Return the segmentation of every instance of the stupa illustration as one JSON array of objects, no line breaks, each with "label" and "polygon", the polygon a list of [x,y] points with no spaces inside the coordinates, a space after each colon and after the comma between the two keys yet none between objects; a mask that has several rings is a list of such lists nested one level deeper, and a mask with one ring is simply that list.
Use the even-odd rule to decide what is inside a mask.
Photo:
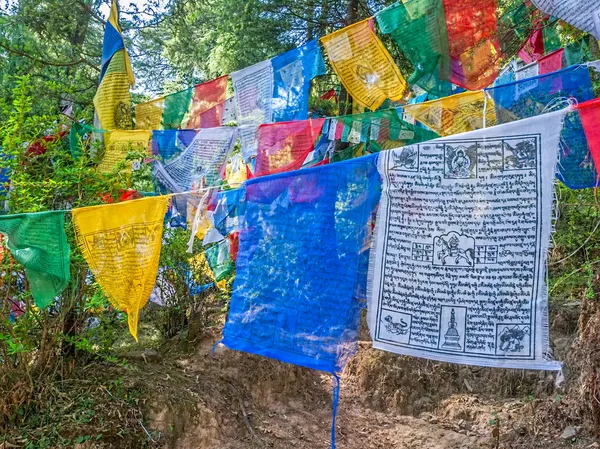
[{"label": "stupa illustration", "polygon": [[445,340],[442,346],[442,348],[452,349],[457,350],[461,350],[461,345],[459,344],[460,338],[457,328],[456,320],[455,315],[455,310],[451,308],[451,313],[448,330],[445,334],[444,339]]}]

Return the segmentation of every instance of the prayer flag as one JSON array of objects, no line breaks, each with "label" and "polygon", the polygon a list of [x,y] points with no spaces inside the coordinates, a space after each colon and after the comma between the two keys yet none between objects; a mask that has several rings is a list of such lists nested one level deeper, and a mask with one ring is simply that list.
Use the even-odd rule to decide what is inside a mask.
[{"label": "prayer flag", "polygon": [[[581,66],[574,66],[562,70],[515,82],[486,89],[489,97],[493,98],[498,123],[507,123],[512,121],[531,117],[558,109],[567,107],[572,100],[581,103],[594,98],[591,80],[588,68]],[[560,144],[561,150],[558,177],[564,184],[573,189],[594,187],[596,183],[597,173],[589,153],[588,146],[578,113],[574,112],[567,115],[564,121]]]},{"label": "prayer flag", "polygon": [[483,90],[473,92],[465,92],[431,101],[415,104],[410,104],[403,107],[404,111],[426,126],[442,136],[446,136],[470,131],[496,125],[496,114],[493,101],[490,97],[486,99]]},{"label": "prayer flag", "polygon": [[224,104],[226,97],[228,75],[225,75],[210,81],[196,85],[193,89],[190,109],[187,118],[184,122],[184,127],[193,129],[217,127],[221,125],[221,121],[224,110]]},{"label": "prayer flag", "polygon": [[309,153],[314,149],[315,141],[321,132],[325,118],[267,124],[260,125],[257,132],[258,152],[254,173],[255,176],[259,176],[293,170],[301,168]]},{"label": "prayer flag", "polygon": [[155,284],[161,247],[164,217],[169,197],[150,197],[142,199],[109,205],[80,208],[72,211],[74,226],[79,247],[98,283],[112,304],[118,309],[127,313],[129,329],[133,337],[138,340],[138,327],[139,311],[146,305]]},{"label": "prayer flag", "polygon": [[110,172],[120,163],[125,159],[129,151],[135,150],[149,153],[148,145],[152,132],[144,130],[132,130],[128,131],[113,131],[107,134],[107,138],[105,142],[105,150],[102,159],[97,168],[101,172]]},{"label": "prayer flag", "polygon": [[139,104],[135,106],[136,116],[136,129],[147,130],[157,130],[162,128],[162,119],[164,104],[164,97],[162,97],[151,101]]},{"label": "prayer flag", "polygon": [[[581,103],[577,107],[581,118],[581,121],[587,140],[590,152],[596,167],[600,167],[600,99],[596,99]],[[598,178],[596,181],[596,185],[598,185]]]},{"label": "prayer flag", "polygon": [[64,211],[52,211],[46,212],[6,215],[0,217],[0,233],[6,237],[6,245],[16,260],[24,267],[31,292],[37,307],[44,308],[51,304],[55,297],[59,295],[69,282],[70,276],[70,251],[64,229]]},{"label": "prayer flag", "polygon": [[562,60],[564,52],[564,49],[561,48],[545,56],[538,61],[539,69],[539,74],[542,75],[548,73],[557,71],[562,69]]},{"label": "prayer flag", "polygon": [[361,304],[356,297],[361,252],[368,234],[367,221],[378,201],[380,182],[375,163],[377,154],[363,158],[250,180],[241,188],[243,201],[239,227],[239,247],[236,264],[236,272],[229,312],[223,333],[223,344],[230,348],[274,358],[286,362],[332,373],[340,371],[356,349]]},{"label": "prayer flag", "polygon": [[186,114],[190,106],[191,100],[192,100],[193,88],[189,88],[182,91],[179,91],[165,96],[163,102],[163,112],[162,121],[164,129],[179,129]]},{"label": "prayer flag", "polygon": [[321,38],[322,43],[328,55],[332,66],[346,89],[359,104],[372,110],[378,109],[387,98],[396,101],[401,99],[406,88],[406,83],[394,61],[373,30],[372,19],[366,19]]},{"label": "prayer flag", "polygon": [[99,87],[94,98],[94,104],[100,125],[104,129],[108,130],[119,129],[131,129],[131,100],[129,89],[134,83],[134,78],[128,53],[125,47],[121,30],[118,23],[118,13],[117,0],[112,0],[110,16],[106,24],[103,42],[101,72]]},{"label": "prayer flag", "polygon": [[310,82],[314,77],[326,74],[326,69],[317,38],[302,46],[282,54],[272,59],[273,71],[273,121],[276,122],[308,119],[308,109]]},{"label": "prayer flag", "polygon": [[548,325],[547,256],[552,228],[554,181],[561,129],[566,109],[541,116],[380,153],[379,166],[383,186],[372,250],[368,294],[368,321],[374,347],[396,353],[455,363],[508,368],[556,370],[562,365],[554,360],[549,346]]}]

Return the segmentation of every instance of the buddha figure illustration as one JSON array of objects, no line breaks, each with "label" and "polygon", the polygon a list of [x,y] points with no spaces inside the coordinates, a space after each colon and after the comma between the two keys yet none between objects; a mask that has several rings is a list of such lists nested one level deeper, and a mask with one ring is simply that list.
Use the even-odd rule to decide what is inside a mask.
[{"label": "buddha figure illustration", "polygon": [[458,332],[455,314],[455,310],[451,309],[450,321],[448,324],[448,329],[445,334],[444,339],[445,340],[441,348],[456,350],[461,350],[461,347],[459,343],[460,339],[460,336]]},{"label": "buddha figure illustration", "polygon": [[471,158],[467,155],[466,148],[461,146],[462,147],[458,147],[455,154],[450,161],[450,173],[452,178],[470,178]]}]

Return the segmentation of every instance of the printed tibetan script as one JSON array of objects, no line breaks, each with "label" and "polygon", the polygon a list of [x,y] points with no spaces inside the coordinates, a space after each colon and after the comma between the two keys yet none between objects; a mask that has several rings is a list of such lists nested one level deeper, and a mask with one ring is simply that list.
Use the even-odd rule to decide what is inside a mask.
[{"label": "printed tibetan script", "polygon": [[539,117],[387,151],[380,154],[379,167],[384,182],[374,241],[369,289],[369,324],[375,347],[397,353],[456,363],[516,368],[559,369],[561,364],[552,360],[548,345],[546,267],[546,257],[552,225],[553,185],[560,131],[565,112],[560,111]]}]

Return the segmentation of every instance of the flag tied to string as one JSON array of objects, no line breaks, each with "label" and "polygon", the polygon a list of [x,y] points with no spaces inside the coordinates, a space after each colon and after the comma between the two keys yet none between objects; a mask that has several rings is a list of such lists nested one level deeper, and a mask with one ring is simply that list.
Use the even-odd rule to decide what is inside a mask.
[{"label": "flag tied to string", "polygon": [[59,295],[69,282],[70,276],[70,251],[64,229],[64,211],[52,211],[35,213],[8,215],[0,217],[0,233],[5,236],[6,245],[14,257],[24,268],[36,306],[40,308],[44,308],[51,304],[55,297]]},{"label": "flag tied to string", "polygon": [[131,99],[129,89],[135,82],[128,53],[125,47],[121,30],[118,23],[118,13],[117,0],[113,0],[109,17],[105,27],[102,52],[101,74],[98,89],[94,98],[94,104],[99,123],[102,128],[107,130],[131,128]]},{"label": "flag tied to string", "polygon": [[260,125],[257,132],[258,151],[254,173],[254,177],[294,170],[301,168],[309,153],[314,149],[315,141],[321,132],[325,118],[267,124]]},{"label": "flag tied to string", "polygon": [[484,366],[530,369],[560,369],[561,364],[553,360],[549,346],[546,273],[547,254],[552,229],[553,187],[561,129],[566,109],[538,117],[392,150],[380,154],[379,169],[384,183],[376,220],[368,292],[368,321],[374,348],[441,361]]},{"label": "flag tied to string", "polygon": [[[506,123],[542,114],[568,106],[570,101],[582,103],[594,98],[591,80],[588,68],[584,66],[573,66],[562,70],[486,89],[488,96],[493,99],[498,124]],[[565,118],[560,140],[560,159],[558,177],[565,185],[573,189],[595,187],[597,175],[578,112],[574,111]]]},{"label": "flag tied to string", "polygon": [[[126,157],[130,151],[140,152],[149,154],[149,141],[153,132],[142,130],[130,130],[128,131],[113,131],[106,134],[105,147],[104,153],[102,159],[97,168],[100,172],[107,173],[115,169]],[[129,166],[131,169],[131,162]]]},{"label": "flag tied to string", "polygon": [[413,65],[414,69],[407,82],[415,84],[436,96],[448,96],[451,92],[451,82],[470,90],[482,89],[492,83],[498,74],[500,54],[500,44],[497,38],[497,0],[485,0],[474,3],[469,0],[412,0],[408,2],[397,2],[378,13],[376,17],[381,32],[390,36]]},{"label": "flag tied to string", "polygon": [[358,267],[368,234],[367,222],[379,198],[380,179],[376,167],[376,154],[363,158],[250,180],[242,188],[239,221],[239,247],[230,309],[223,333],[223,343],[229,348],[271,357],[286,362],[332,373],[340,371],[356,347],[360,302],[356,299],[359,281]]},{"label": "flag tied to string", "polygon": [[304,120],[308,118],[308,108],[310,81],[316,76],[325,74],[326,70],[321,52],[316,39],[310,41],[303,46],[282,54],[272,59],[264,61],[231,74],[234,91],[235,104],[244,160],[256,155],[255,133],[260,124],[276,121]]},{"label": "flag tied to string", "polygon": [[405,91],[407,84],[391,56],[374,32],[372,19],[367,19],[344,28],[320,39],[329,57],[330,63],[347,91],[359,104],[372,110],[379,108],[387,98],[396,101],[401,99]]},{"label": "flag tied to string", "polygon": [[192,129],[209,128],[221,126],[224,117],[228,74],[215,79],[169,95],[136,105],[136,128],[149,130],[188,128]]},{"label": "flag tied to string", "polygon": [[114,307],[127,313],[129,329],[133,337],[138,341],[138,328],[139,312],[146,304],[155,285],[162,241],[163,221],[169,197],[151,197],[107,206],[96,206],[72,210],[73,221],[78,245],[96,280]]},{"label": "flag tied to string", "polygon": [[431,101],[415,104],[405,105],[402,110],[440,135],[446,136],[475,130],[496,125],[496,114],[493,100],[489,98],[486,99],[483,91],[465,92]]}]

